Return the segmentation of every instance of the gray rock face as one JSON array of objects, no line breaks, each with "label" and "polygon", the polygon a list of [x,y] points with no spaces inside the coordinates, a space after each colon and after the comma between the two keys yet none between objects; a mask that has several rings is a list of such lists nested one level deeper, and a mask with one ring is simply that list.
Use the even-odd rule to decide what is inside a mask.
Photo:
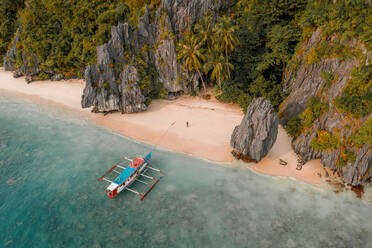
[{"label": "gray rock face", "polygon": [[[331,72],[335,75],[338,75],[338,81],[332,85],[327,91],[327,98],[334,98],[342,94],[343,87],[345,87],[351,72],[355,66],[359,65],[358,60],[354,58],[354,59],[346,61],[340,61],[340,59],[325,59],[309,66],[305,61],[305,56],[301,57],[302,62],[298,70],[295,72],[288,70],[286,73],[284,82],[285,90],[291,90],[291,94],[289,96],[284,102],[281,107],[279,114],[281,117],[281,123],[284,124],[288,121],[288,119],[301,113],[306,108],[306,104],[310,96],[316,96],[319,91],[323,88],[325,83],[320,76],[322,72]],[[313,34],[307,43],[303,45],[302,49],[306,55],[311,49],[317,46],[322,42],[320,29],[317,29]],[[354,41],[352,45],[356,45],[356,41]]]},{"label": "gray rock face", "polygon": [[[345,167],[340,168],[337,164],[341,156],[341,152],[340,148],[329,151],[316,150],[311,146],[311,142],[316,135],[318,130],[324,130],[345,140],[349,139],[358,127],[353,127],[354,123],[360,123],[357,125],[362,126],[367,119],[372,118],[372,114],[354,122],[354,121],[335,108],[333,103],[335,98],[341,95],[350,77],[351,71],[360,63],[357,58],[353,58],[343,61],[337,58],[324,59],[314,64],[310,65],[306,63],[305,57],[312,48],[320,44],[321,40],[321,33],[319,28],[306,43],[302,45],[303,54],[299,58],[302,62],[299,68],[296,72],[292,71],[286,71],[285,88],[291,92],[289,96],[282,104],[279,111],[280,121],[284,127],[290,118],[297,116],[305,110],[308,99],[312,96],[320,96],[324,102],[328,102],[329,106],[329,110],[314,121],[311,127],[303,131],[299,137],[292,141],[292,146],[295,152],[307,161],[313,159],[321,159],[321,163],[333,170],[340,170],[343,179],[345,183],[355,185],[368,181],[372,174],[367,172],[372,169],[371,154],[371,147],[367,145],[360,149],[356,147],[348,147],[347,151],[352,152],[356,155],[356,159],[353,163],[349,161]],[[323,71],[333,73],[336,79],[329,87],[324,90],[325,83],[320,75]],[[349,45],[355,47],[360,47],[362,51],[366,53],[366,49],[356,39],[352,39]],[[370,52],[367,57],[371,59],[372,55]]]},{"label": "gray rock face", "polygon": [[263,98],[256,98],[251,102],[243,119],[240,125],[236,126],[231,137],[230,144],[234,150],[243,155],[258,162],[259,161],[266,156],[276,141],[278,130],[278,124],[277,113],[273,109],[271,103]]},{"label": "gray rock face", "polygon": [[17,45],[20,41],[20,36],[21,30],[22,29],[18,28],[15,34],[11,47],[6,54],[3,59],[3,61],[4,69],[7,71],[15,71],[16,69],[15,64],[17,48],[16,47]]},{"label": "gray rock face", "polygon": [[134,112],[138,112],[146,110],[147,108],[145,104],[145,98],[142,94],[139,85],[141,79],[136,68],[132,66],[128,66],[120,75],[121,83],[119,86],[119,90],[121,91],[122,99],[122,111],[127,113]]},{"label": "gray rock face", "polygon": [[164,10],[169,13],[169,17],[171,22],[172,28],[177,35],[188,27],[202,18],[205,12],[214,12],[231,7],[235,4],[236,0],[162,0],[162,5]]},{"label": "gray rock face", "polygon": [[[193,89],[197,89],[199,85],[199,76],[195,73],[189,73],[183,70],[181,66],[177,61],[176,44],[178,34],[182,33],[186,28],[202,18],[204,12],[219,10],[233,5],[236,0],[186,0],[163,0],[160,8],[155,12],[155,16],[150,16],[148,9],[139,21],[138,28],[133,29],[129,23],[119,24],[111,29],[111,41],[97,48],[97,64],[86,68],[85,74],[86,86],[82,99],[82,108],[93,107],[99,111],[119,110],[123,113],[142,111],[146,109],[142,104],[147,99],[153,85],[160,82],[168,92],[168,98],[171,99],[183,92],[189,92]],[[123,85],[123,75],[128,65],[132,66],[130,71],[136,70],[139,77],[135,87],[127,87]],[[156,79],[152,78],[150,82],[143,83],[143,80],[148,80],[148,75],[144,75],[153,67],[157,75]],[[123,89],[126,89],[126,96],[123,95]]]},{"label": "gray rock face", "polygon": [[[23,76],[29,76],[29,78],[40,73],[39,65],[38,60],[34,57],[32,58],[30,62],[23,53],[18,47],[18,45],[21,40],[22,27],[18,28],[14,37],[11,47],[8,51],[4,57],[3,61],[4,69],[7,71],[13,71],[13,75],[15,78]],[[17,56],[21,56],[22,61],[22,65],[18,66],[16,64],[16,60]]]},{"label": "gray rock face", "polygon": [[145,102],[146,100],[145,96],[148,92],[140,88],[141,78],[138,68],[130,65],[134,60],[136,56],[141,59],[142,63],[147,64],[154,60],[154,56],[148,51],[143,51],[145,46],[154,46],[156,37],[156,30],[150,22],[149,14],[147,11],[144,16],[140,19],[139,30],[134,30],[128,23],[122,24],[120,23],[111,29],[111,38],[109,42],[101,46],[97,47],[97,64],[88,66],[85,72],[85,77],[86,85],[82,97],[82,107],[85,108],[93,106],[96,112],[117,110],[123,113],[139,112],[146,110]]},{"label": "gray rock face", "polygon": [[368,178],[367,176],[372,168],[372,151],[370,146],[366,145],[365,144],[362,148],[358,150],[356,157],[356,161],[350,166],[345,169],[344,174],[344,178],[345,182],[346,182],[353,185],[357,185],[361,183],[361,182],[365,182]]}]

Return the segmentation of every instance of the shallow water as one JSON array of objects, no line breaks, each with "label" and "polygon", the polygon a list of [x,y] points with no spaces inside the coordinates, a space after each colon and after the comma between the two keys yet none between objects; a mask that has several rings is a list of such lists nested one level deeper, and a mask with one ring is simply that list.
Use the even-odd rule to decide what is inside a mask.
[{"label": "shallow water", "polygon": [[[226,167],[210,163],[188,156],[160,150],[150,146],[137,143],[94,126],[76,114],[0,95],[0,246],[9,247],[372,247],[372,204],[358,199],[350,193],[334,194],[331,189],[315,187],[295,180],[275,178],[256,174],[243,167]],[[130,192],[124,192],[111,201],[104,193],[107,184],[96,180],[114,164],[121,155],[144,154],[153,151],[153,166],[161,169],[167,173],[143,202]]]}]

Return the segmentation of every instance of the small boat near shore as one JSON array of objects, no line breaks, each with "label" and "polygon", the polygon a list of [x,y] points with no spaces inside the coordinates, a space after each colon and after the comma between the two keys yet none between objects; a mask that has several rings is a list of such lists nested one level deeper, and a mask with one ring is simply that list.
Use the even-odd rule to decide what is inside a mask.
[{"label": "small boat near shore", "polygon": [[[139,157],[133,159],[126,157],[121,157],[118,163],[117,163],[102,176],[97,180],[103,180],[111,183],[106,189],[106,193],[111,199],[118,195],[121,191],[126,190],[130,192],[134,193],[141,197],[141,199],[144,199],[148,193],[152,190],[155,184],[159,182],[159,177],[157,177],[146,174],[148,170],[164,175],[164,173],[160,170],[149,166],[152,153],[151,151],[148,155],[143,158]],[[134,182],[138,182],[144,184],[147,189],[142,193],[130,187]],[[119,175],[113,180],[110,180],[108,177],[111,173],[115,173]],[[129,162],[129,166],[125,164]]]}]

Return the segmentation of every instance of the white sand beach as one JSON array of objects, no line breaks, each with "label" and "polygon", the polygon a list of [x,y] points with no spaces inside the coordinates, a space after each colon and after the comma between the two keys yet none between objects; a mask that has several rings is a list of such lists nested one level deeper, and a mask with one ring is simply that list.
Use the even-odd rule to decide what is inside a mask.
[{"label": "white sand beach", "polygon": [[[111,130],[137,140],[177,152],[188,154],[216,162],[230,162],[234,160],[231,154],[230,139],[234,127],[240,124],[243,114],[238,105],[221,103],[214,99],[206,100],[199,97],[183,96],[174,101],[162,100],[154,100],[145,112],[124,115],[117,113],[107,115],[90,113],[90,109],[81,109],[81,96],[85,84],[83,80],[51,81],[39,81],[26,84],[24,78],[13,78],[11,72],[7,72],[0,68],[0,92],[8,93],[38,101],[51,102],[80,112],[98,124]],[[301,171],[296,170],[297,157],[290,145],[290,140],[283,128],[280,126],[277,140],[271,151],[263,160],[256,164],[252,163],[248,164],[249,167],[258,172],[276,176],[283,176],[292,177],[313,184],[322,183],[322,178],[317,173],[324,175],[324,169],[318,160],[311,161],[305,164]],[[289,163],[286,167],[279,164],[279,158]],[[185,126],[187,121],[190,127]]]}]

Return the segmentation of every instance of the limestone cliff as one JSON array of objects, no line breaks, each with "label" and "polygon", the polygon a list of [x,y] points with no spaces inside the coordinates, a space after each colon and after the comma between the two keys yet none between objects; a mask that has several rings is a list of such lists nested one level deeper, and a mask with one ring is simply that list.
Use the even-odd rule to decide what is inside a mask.
[{"label": "limestone cliff", "polygon": [[[286,71],[284,86],[290,94],[280,107],[279,115],[281,124],[294,131],[293,123],[297,123],[298,134],[294,135],[292,145],[296,153],[300,154],[305,160],[320,159],[322,164],[338,172],[346,183],[354,185],[369,181],[372,176],[372,153],[370,141],[360,143],[359,145],[355,143],[355,137],[361,128],[366,128],[372,116],[370,109],[365,109],[366,113],[358,116],[343,110],[338,103],[342,97],[345,91],[352,91],[351,84],[357,81],[352,72],[366,70],[367,77],[361,85],[368,88],[366,92],[367,97],[362,101],[367,101],[367,105],[370,105],[371,95],[370,61],[372,57],[372,52],[368,52],[361,42],[354,38],[344,43],[337,43],[339,47],[343,47],[343,51],[347,51],[352,55],[341,57],[334,54],[329,54],[314,61],[314,57],[319,54],[324,44],[331,48],[337,39],[336,35],[323,39],[320,27],[312,35],[309,39],[302,44],[295,58],[298,64],[297,68],[292,68]],[[371,140],[370,132],[367,139]]]},{"label": "limestone cliff", "polygon": [[[186,1],[174,0],[163,0],[160,6],[155,12],[146,9],[144,16],[139,20],[139,24],[135,27],[129,23],[120,23],[111,29],[111,38],[109,42],[97,48],[97,64],[86,67],[85,73],[86,85],[82,99],[82,108],[93,107],[98,111],[118,110],[124,113],[142,111],[146,109],[145,103],[148,102],[156,89],[163,88],[169,99],[182,92],[188,92],[198,87],[200,77],[195,73],[188,73],[182,69],[181,65],[177,62],[176,43],[180,35],[186,28],[202,18],[204,12],[219,10],[232,5],[234,1],[223,0],[215,1],[190,0]],[[129,79],[129,87],[124,87],[122,78],[128,77],[127,65],[132,67],[131,72],[136,71],[137,77],[136,86],[132,87],[132,81]]]},{"label": "limestone cliff", "polygon": [[[37,59],[34,57],[32,57],[31,61],[28,60],[26,55],[18,48],[21,37],[20,37],[22,32],[22,28],[18,28],[15,35],[12,43],[10,48],[4,57],[3,61],[4,67],[5,70],[9,71],[13,71],[13,73],[14,77],[29,76],[29,77],[38,75],[40,71],[40,70]],[[16,61],[17,53],[19,53],[23,63],[19,66],[16,65]]]}]

